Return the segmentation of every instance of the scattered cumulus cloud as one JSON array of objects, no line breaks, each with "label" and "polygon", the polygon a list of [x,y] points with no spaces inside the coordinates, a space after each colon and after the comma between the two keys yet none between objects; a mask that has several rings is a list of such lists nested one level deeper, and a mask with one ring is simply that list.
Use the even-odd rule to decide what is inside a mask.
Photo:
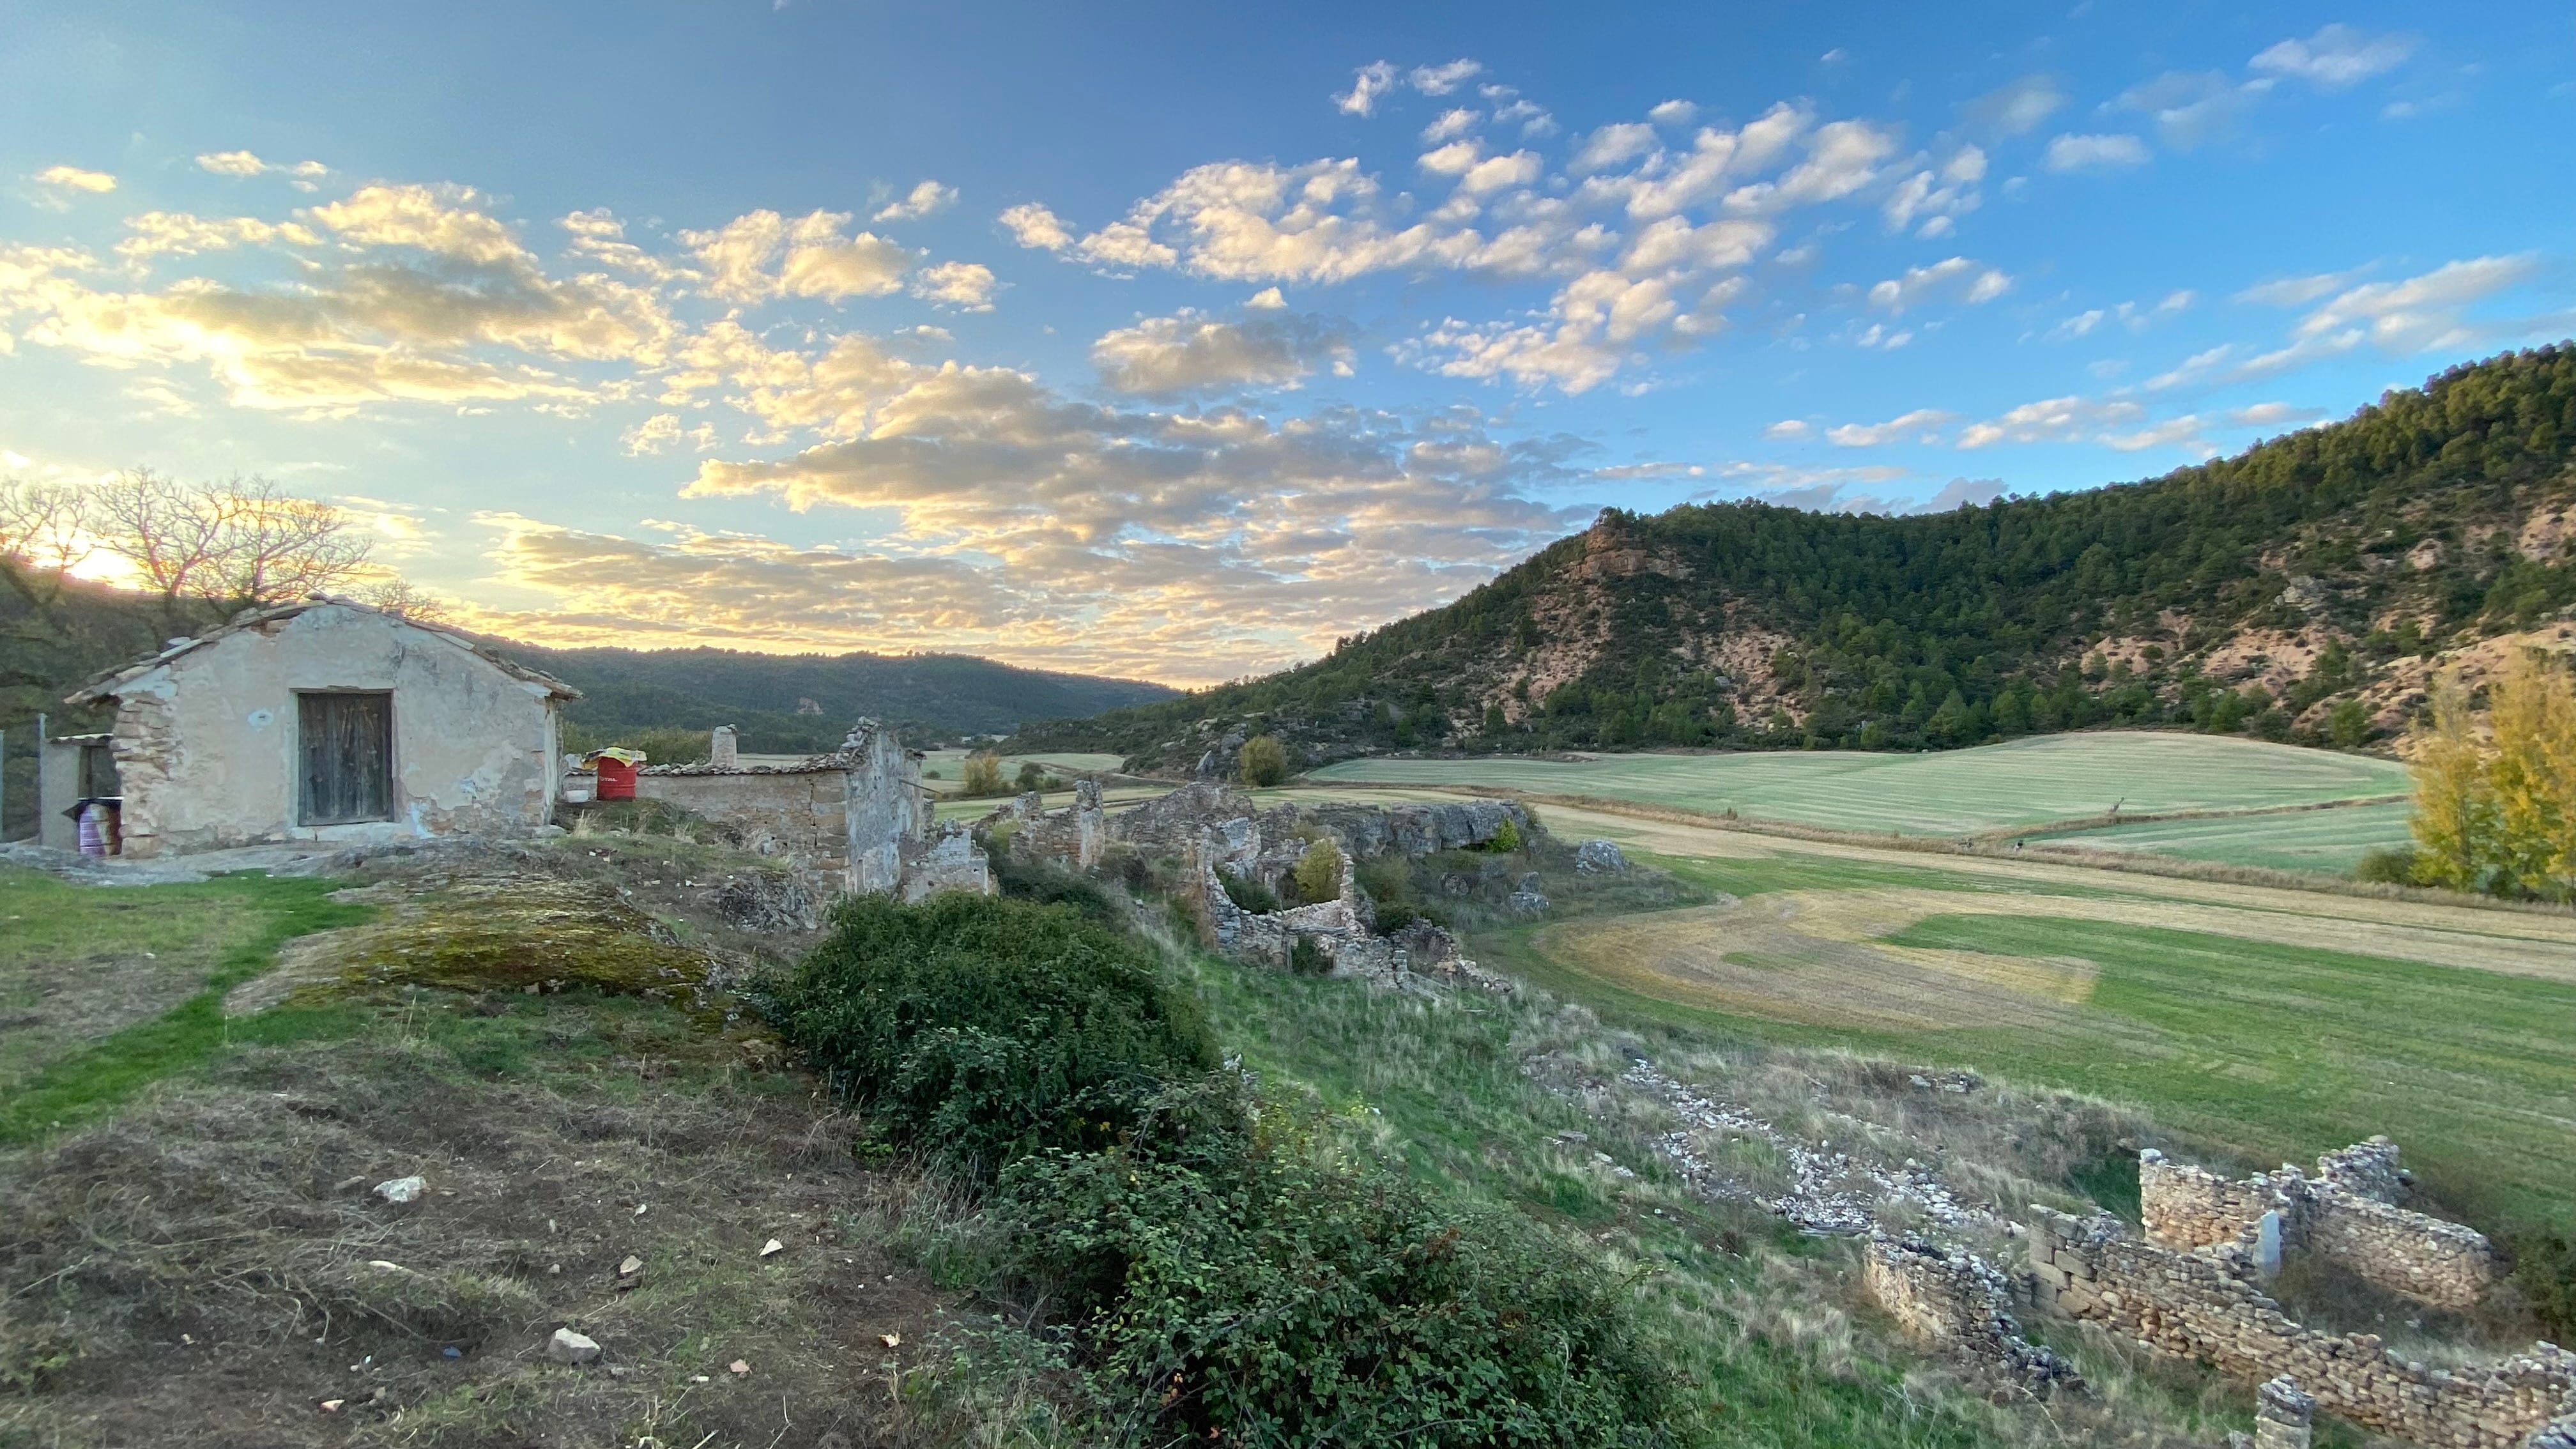
[{"label": "scattered cumulus cloud", "polygon": [[2137,136],[2123,134],[2088,134],[2066,133],[2053,138],[2045,152],[2043,164],[2053,172],[2069,172],[2123,169],[2145,164],[2151,157],[2147,147]]},{"label": "scattered cumulus cloud", "polygon": [[1937,409],[1915,409],[1879,424],[1843,424],[1827,429],[1824,434],[1826,440],[1837,446],[1851,448],[1876,447],[1908,440],[1926,443],[1938,442],[1941,429],[1958,420],[1957,414]]},{"label": "scattered cumulus cloud", "polygon": [[2005,294],[2011,288],[2011,278],[1999,269],[1983,265],[1962,256],[1953,256],[1931,264],[1909,268],[1902,276],[1881,281],[1868,288],[1867,299],[1871,306],[1899,312],[1941,296],[1957,295],[1970,305],[1986,303]]},{"label": "scattered cumulus cloud", "polygon": [[881,208],[872,215],[872,221],[880,223],[910,221],[927,217],[954,204],[958,196],[957,188],[926,178],[919,182],[901,198]]},{"label": "scattered cumulus cloud", "polygon": [[1648,112],[1649,119],[1658,125],[1678,127],[1687,125],[1696,118],[1699,109],[1694,103],[1684,100],[1674,99],[1662,102],[1650,108]]},{"label": "scattered cumulus cloud", "polygon": [[1321,367],[1343,376],[1352,373],[1354,353],[1348,324],[1317,316],[1291,316],[1274,288],[1252,298],[1240,320],[1224,320],[1186,309],[1174,315],[1148,318],[1103,335],[1089,353],[1105,385],[1123,393],[1160,398],[1227,388],[1294,386]]},{"label": "scattered cumulus cloud", "polygon": [[2055,79],[2042,73],[2022,77],[1967,104],[1962,111],[1968,122],[1980,132],[2009,137],[2032,133],[2067,104],[2067,97]]},{"label": "scattered cumulus cloud", "polygon": [[1442,65],[1417,67],[1409,75],[1415,89],[1428,96],[1446,96],[1484,70],[1480,62],[1462,58]]},{"label": "scattered cumulus cloud", "polygon": [[2327,24],[2305,39],[2284,39],[2254,56],[2248,64],[2254,71],[2297,78],[2327,89],[2341,89],[2400,67],[2417,47],[2414,38],[2395,34],[2372,36],[2343,24]]},{"label": "scattered cumulus cloud", "polygon": [[709,293],[729,301],[756,302],[787,295],[837,301],[856,296],[880,296],[900,291],[914,260],[910,252],[865,230],[844,238],[840,230],[852,220],[850,214],[819,211],[792,220],[766,209],[748,213],[712,231],[680,231],[679,238],[707,269]]},{"label": "scattered cumulus cloud", "polygon": [[1025,248],[1062,251],[1072,245],[1074,237],[1067,225],[1046,206],[1035,203],[1021,203],[1000,213],[999,220],[1019,245]]},{"label": "scattered cumulus cloud", "polygon": [[1343,113],[1364,117],[1373,115],[1379,99],[1396,86],[1398,72],[1390,62],[1378,61],[1359,68],[1355,73],[1352,89],[1333,98],[1335,104]]},{"label": "scattered cumulus cloud", "polygon": [[117,178],[112,174],[65,164],[58,164],[39,171],[33,177],[37,184],[58,193],[106,194],[117,189]]},{"label": "scattered cumulus cloud", "polygon": [[998,285],[994,273],[984,265],[957,261],[947,261],[924,267],[914,277],[909,290],[914,297],[971,311],[989,311]]},{"label": "scattered cumulus cloud", "polygon": [[195,163],[200,169],[215,175],[244,178],[268,174],[286,174],[297,189],[310,192],[316,189],[320,180],[330,175],[330,168],[318,161],[309,160],[295,163],[269,163],[250,151],[235,151],[203,153],[195,157]]}]

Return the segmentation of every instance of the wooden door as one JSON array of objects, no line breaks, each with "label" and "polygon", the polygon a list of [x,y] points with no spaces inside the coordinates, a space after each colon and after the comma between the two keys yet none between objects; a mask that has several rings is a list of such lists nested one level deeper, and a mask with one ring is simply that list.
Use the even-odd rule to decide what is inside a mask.
[{"label": "wooden door", "polygon": [[298,696],[302,766],[300,824],[322,825],[391,819],[390,780],[390,695],[381,693],[311,693]]}]

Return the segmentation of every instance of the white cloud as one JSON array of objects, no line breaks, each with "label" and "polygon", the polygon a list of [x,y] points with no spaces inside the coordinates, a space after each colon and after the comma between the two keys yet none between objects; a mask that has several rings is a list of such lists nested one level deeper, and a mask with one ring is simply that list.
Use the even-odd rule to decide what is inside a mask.
[{"label": "white cloud", "polygon": [[2066,104],[2068,99],[2052,77],[2034,74],[2016,80],[1967,104],[1963,109],[1968,120],[1981,131],[2012,137],[2032,132]]},{"label": "white cloud", "polygon": [[2067,133],[2053,138],[2046,150],[2043,164],[2052,171],[2063,172],[2125,168],[2144,164],[2150,159],[2147,148],[2136,136],[2124,134],[2083,134]]},{"label": "white cloud", "polygon": [[242,178],[274,173],[288,175],[297,189],[307,191],[315,190],[315,183],[330,174],[330,169],[321,162],[309,160],[291,164],[267,162],[248,150],[199,154],[194,161],[199,168],[212,174]]},{"label": "white cloud", "polygon": [[202,218],[189,214],[152,211],[130,218],[124,223],[130,235],[116,246],[118,254],[137,264],[163,254],[190,254],[280,243],[309,247],[321,245],[321,238],[309,228],[296,222],[272,223],[254,217]]},{"label": "white cloud", "polygon": [[1698,106],[1686,100],[1674,99],[1662,102],[1650,108],[1648,112],[1649,119],[1657,124],[1677,127],[1689,124],[1698,115]]},{"label": "white cloud", "polygon": [[2326,89],[2341,89],[2399,67],[2412,53],[2417,42],[2411,37],[2399,35],[2371,36],[2344,24],[2328,24],[2306,39],[2284,39],[2254,56],[2249,63],[2253,70],[2303,79]]},{"label": "white cloud", "polygon": [[118,179],[112,174],[59,163],[34,174],[34,180],[40,185],[60,191],[102,194],[115,191]]},{"label": "white cloud", "polygon": [[1813,435],[1815,430],[1808,421],[1800,419],[1784,419],[1765,427],[1763,435],[1767,438],[1786,441],[1803,440]]},{"label": "white cloud", "polygon": [[693,445],[700,452],[712,451],[719,445],[713,424],[702,423],[695,428],[685,428],[678,414],[664,413],[652,416],[621,434],[620,442],[629,456],[645,456],[661,453],[683,442]]},{"label": "white cloud", "polygon": [[1486,158],[1465,169],[1459,180],[1458,191],[1466,195],[1479,196],[1530,185],[1537,181],[1543,170],[1542,158],[1534,151],[1524,150]]},{"label": "white cloud", "polygon": [[1824,435],[1829,442],[1842,447],[1874,447],[1907,440],[1931,443],[1938,441],[1938,430],[1957,420],[1957,414],[1938,409],[1916,409],[1879,424],[1845,424],[1827,429]]},{"label": "white cloud", "polygon": [[1658,147],[1658,139],[1653,125],[1632,122],[1608,125],[1590,133],[1568,163],[1568,170],[1580,174],[1605,170],[1653,152]]},{"label": "white cloud", "polygon": [[843,239],[839,230],[852,219],[849,214],[817,211],[791,221],[772,210],[750,212],[711,231],[683,231],[677,234],[709,271],[708,292],[722,299],[752,303],[787,294],[836,302],[852,296],[880,296],[900,291],[914,260],[910,252],[865,230]]},{"label": "white cloud", "polygon": [[1483,153],[1481,144],[1473,140],[1459,140],[1439,147],[1418,157],[1417,164],[1424,170],[1443,175],[1461,176],[1479,162]]},{"label": "white cloud", "polygon": [[953,204],[958,196],[957,188],[929,179],[919,182],[902,198],[877,210],[870,219],[876,222],[900,222],[925,218]]},{"label": "white cloud", "polygon": [[1273,289],[1255,298],[1241,321],[1224,321],[1185,309],[1174,316],[1147,318],[1130,327],[1113,330],[1094,343],[1090,356],[1104,383],[1122,393],[1167,397],[1233,386],[1293,386],[1322,365],[1344,375],[1352,369],[1353,350],[1347,326],[1321,317],[1289,315]]},{"label": "white cloud", "polygon": [[2144,417],[2144,407],[2127,399],[2098,400],[2068,395],[2019,405],[1991,421],[1976,423],[1962,429],[1957,442],[1961,449],[1976,449],[2004,442],[2025,443],[2069,441],[2102,434],[2103,429],[2134,424]]},{"label": "white cloud", "polygon": [[2122,93],[2112,104],[2112,109],[2142,112],[2152,118],[2163,141],[2171,148],[2186,151],[2233,133],[2276,82],[2267,76],[2240,83],[2222,72],[2166,72]]},{"label": "white cloud", "polygon": [[980,264],[950,261],[925,267],[915,275],[909,291],[915,297],[972,311],[990,311],[997,284],[994,272]]},{"label": "white cloud", "polygon": [[999,220],[1012,234],[1015,241],[1024,248],[1061,251],[1073,244],[1072,231],[1046,206],[1036,203],[1022,203],[1008,208],[1000,214]]},{"label": "white cloud", "polygon": [[1420,140],[1427,145],[1437,145],[1470,134],[1482,120],[1479,113],[1471,109],[1461,107],[1446,111],[1420,133]]},{"label": "white cloud", "polygon": [[2284,278],[2252,286],[2235,294],[2234,300],[2278,306],[2301,306],[2347,288],[2363,271],[2357,270]]},{"label": "white cloud", "polygon": [[2012,279],[1997,268],[1987,267],[1959,255],[1927,265],[1909,268],[1901,277],[1884,280],[1873,285],[1866,294],[1870,305],[1899,312],[1945,293],[1960,293],[1968,304],[1983,304],[2009,291]]},{"label": "white cloud", "polygon": [[1971,145],[1962,147],[1936,172],[1928,168],[1916,171],[1891,190],[1881,209],[1890,233],[1908,230],[1921,218],[1925,223],[1918,235],[1927,239],[1947,234],[1954,228],[1954,217],[1976,210],[1983,198],[1975,184],[1986,175],[1987,158],[1982,149]]},{"label": "white cloud", "polygon": [[1483,70],[1481,63],[1463,58],[1442,65],[1417,67],[1409,75],[1415,89],[1428,96],[1445,96]]},{"label": "white cloud", "polygon": [[2268,428],[2286,425],[2303,425],[2328,416],[2323,408],[2302,407],[2276,401],[2256,404],[2231,410],[2224,416],[2227,426]]},{"label": "white cloud", "polygon": [[1397,84],[1397,70],[1390,62],[1377,61],[1356,70],[1353,86],[1350,91],[1332,98],[1338,109],[1345,113],[1365,117],[1373,115],[1377,100]]}]

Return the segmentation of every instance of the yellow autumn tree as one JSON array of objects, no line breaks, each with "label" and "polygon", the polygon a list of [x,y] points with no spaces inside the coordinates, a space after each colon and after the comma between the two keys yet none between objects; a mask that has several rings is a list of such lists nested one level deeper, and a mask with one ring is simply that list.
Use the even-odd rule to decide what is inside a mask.
[{"label": "yellow autumn tree", "polygon": [[2565,895],[2576,876],[2576,685],[2562,663],[2533,651],[2516,658],[2490,690],[2490,743],[2481,743],[2473,725],[2468,694],[2455,674],[2444,674],[2432,689],[2430,726],[2418,748],[2415,765],[2416,876],[2422,883],[2505,894]]}]

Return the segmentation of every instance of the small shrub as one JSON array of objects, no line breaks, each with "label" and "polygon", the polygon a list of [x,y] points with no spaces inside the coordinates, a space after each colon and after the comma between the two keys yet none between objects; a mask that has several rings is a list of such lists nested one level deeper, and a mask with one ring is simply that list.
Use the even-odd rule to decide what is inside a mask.
[{"label": "small shrub", "polygon": [[1195,1000],[1170,988],[1148,948],[1062,907],[953,892],[911,907],[872,897],[847,902],[835,912],[831,934],[776,993],[770,1007],[784,1035],[845,1092],[910,1143],[937,1151],[974,1176],[988,1176],[1014,1155],[1045,1147],[1088,1148],[1111,1142],[1170,1079],[1206,1072],[1217,1062],[1216,1045]]},{"label": "small shrub", "polygon": [[1523,844],[1521,834],[1515,822],[1507,816],[1502,821],[1495,834],[1487,844],[1487,848],[1494,853],[1508,853],[1520,851]]},{"label": "small shrub", "polygon": [[1246,785],[1258,788],[1278,785],[1287,778],[1288,761],[1284,745],[1275,737],[1264,734],[1247,739],[1239,751],[1238,760],[1241,777]]},{"label": "small shrub", "polygon": [[1401,929],[1422,915],[1409,864],[1401,855],[1391,853],[1360,862],[1356,871],[1359,887],[1372,903],[1380,932],[1392,932]]},{"label": "small shrub", "polygon": [[1217,875],[1221,886],[1228,898],[1239,908],[1255,914],[1267,914],[1280,909],[1280,901],[1271,890],[1251,874],[1219,869]]},{"label": "small shrub", "polygon": [[1294,869],[1294,880],[1302,898],[1309,902],[1329,901],[1338,897],[1344,860],[1342,852],[1330,839],[1318,839],[1308,846]]},{"label": "small shrub", "polygon": [[1046,771],[1035,761],[1024,761],[1017,772],[1015,780],[1016,791],[1023,794],[1042,791],[1047,783]]},{"label": "small shrub", "polygon": [[996,852],[990,859],[998,887],[1004,896],[1043,905],[1065,905],[1096,923],[1114,928],[1121,925],[1125,914],[1107,892],[1093,879],[1049,860],[1021,858],[1007,852]]},{"label": "small shrub", "polygon": [[1000,759],[990,752],[979,752],[968,756],[963,765],[962,779],[962,793],[969,797],[990,797],[1004,793]]},{"label": "small shrub", "polygon": [[1148,1121],[1130,1146],[1098,1154],[1032,1154],[1004,1172],[996,1207],[1011,1276],[1042,1293],[1086,1346],[1104,1418],[1149,1423],[1143,1442],[1653,1446],[1685,1438],[1691,1426],[1674,1377],[1641,1338],[1624,1283],[1597,1270],[1518,1215],[1436,1198],[1389,1172],[1334,1159],[1272,1110],[1246,1128],[1217,1080],[1179,1091],[1178,1122]]},{"label": "small shrub", "polygon": [[2534,1230],[2511,1236],[2506,1243],[2515,1261],[2513,1281],[2551,1342],[2576,1341],[2576,1241],[2555,1230]]},{"label": "small shrub", "polygon": [[2352,875],[2355,880],[2370,883],[2411,884],[2416,882],[2417,855],[2413,849],[2401,847],[2368,851],[2353,868]]},{"label": "small shrub", "polygon": [[1329,973],[1332,962],[1312,936],[1301,933],[1293,936],[1289,962],[1291,970],[1298,975],[1319,976]]}]

